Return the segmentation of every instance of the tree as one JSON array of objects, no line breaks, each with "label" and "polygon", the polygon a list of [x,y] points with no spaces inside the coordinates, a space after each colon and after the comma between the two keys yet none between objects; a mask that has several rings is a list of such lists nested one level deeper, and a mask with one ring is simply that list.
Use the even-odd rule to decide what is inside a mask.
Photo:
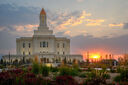
[{"label": "tree", "polygon": [[3,64],[3,59],[1,59],[0,62],[0,64]]}]

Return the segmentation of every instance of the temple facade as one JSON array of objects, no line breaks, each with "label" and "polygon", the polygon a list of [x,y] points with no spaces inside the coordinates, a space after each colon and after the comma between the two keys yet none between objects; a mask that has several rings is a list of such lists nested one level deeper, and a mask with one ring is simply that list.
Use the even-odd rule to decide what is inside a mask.
[{"label": "temple facade", "polygon": [[3,56],[3,59],[7,61],[9,61],[10,58],[13,62],[16,58],[19,62],[24,56],[25,60],[32,58],[34,58],[34,56],[38,56],[43,62],[47,63],[51,63],[55,61],[56,60],[60,61],[60,62],[64,59],[66,59],[68,61],[73,62],[74,60],[83,61],[83,59],[82,55],[71,55],[70,52],[70,39],[69,39],[65,37],[55,37],[57,36],[53,35],[53,31],[48,29],[50,28],[47,25],[47,17],[46,13],[44,9],[42,9],[40,13],[40,18],[39,16],[40,21],[39,26],[37,30],[34,30],[34,33],[32,37],[21,37],[16,39],[16,53],[18,54],[14,55],[7,55]]}]

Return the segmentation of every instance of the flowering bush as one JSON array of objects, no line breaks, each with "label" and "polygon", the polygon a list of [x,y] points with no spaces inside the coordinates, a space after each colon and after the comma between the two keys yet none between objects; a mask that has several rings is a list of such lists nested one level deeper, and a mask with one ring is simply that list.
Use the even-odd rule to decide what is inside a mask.
[{"label": "flowering bush", "polygon": [[69,76],[63,75],[65,76],[60,76],[56,77],[56,85],[78,85],[76,81],[71,77],[73,76]]},{"label": "flowering bush", "polygon": [[110,78],[110,74],[109,76],[106,71],[102,71],[101,69],[101,71],[97,70],[96,70],[92,71],[92,72],[87,74],[87,78],[85,82],[85,85],[93,85],[97,84],[98,85],[102,84],[106,84],[106,79],[109,79]]},{"label": "flowering bush", "polygon": [[9,72],[1,72],[0,75],[0,85],[13,85],[15,81],[15,78],[12,76],[11,76]]},{"label": "flowering bush", "polygon": [[36,78],[36,75],[32,73],[26,73],[24,76],[24,78]]},{"label": "flowering bush", "polygon": [[5,72],[1,72],[0,75],[0,85],[49,85],[50,81],[45,79],[43,79],[40,75],[39,77],[37,76],[33,73],[28,72],[26,73],[20,69],[14,69],[16,70],[12,70]]}]

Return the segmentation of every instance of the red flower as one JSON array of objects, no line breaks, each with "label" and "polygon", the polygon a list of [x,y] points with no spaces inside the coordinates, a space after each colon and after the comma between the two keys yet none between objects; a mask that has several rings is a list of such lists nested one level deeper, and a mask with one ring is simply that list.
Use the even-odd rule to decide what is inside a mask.
[{"label": "red flower", "polygon": [[56,85],[78,85],[76,81],[71,77],[73,76],[68,76],[64,75],[66,76],[60,76],[56,77]]}]

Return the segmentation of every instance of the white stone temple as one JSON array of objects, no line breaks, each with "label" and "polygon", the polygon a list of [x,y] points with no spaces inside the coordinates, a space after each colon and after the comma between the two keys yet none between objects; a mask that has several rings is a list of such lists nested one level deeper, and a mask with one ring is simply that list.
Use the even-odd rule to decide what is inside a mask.
[{"label": "white stone temple", "polygon": [[39,26],[37,30],[34,30],[34,33],[32,37],[21,37],[16,39],[16,53],[18,54],[14,55],[7,55],[3,56],[3,60],[6,61],[11,62],[9,61],[14,61],[16,58],[19,62],[24,56],[25,60],[27,59],[34,58],[34,56],[38,56],[43,62],[48,63],[52,63],[56,60],[61,62],[64,59],[66,59],[67,61],[74,62],[72,61],[76,60],[80,62],[84,60],[83,59],[82,55],[71,55],[70,52],[70,39],[68,39],[65,37],[55,37],[55,35],[53,35],[53,31],[48,29],[50,28],[47,25],[47,17],[46,13],[44,9],[42,9],[40,13],[40,18],[39,16],[40,22]]}]

